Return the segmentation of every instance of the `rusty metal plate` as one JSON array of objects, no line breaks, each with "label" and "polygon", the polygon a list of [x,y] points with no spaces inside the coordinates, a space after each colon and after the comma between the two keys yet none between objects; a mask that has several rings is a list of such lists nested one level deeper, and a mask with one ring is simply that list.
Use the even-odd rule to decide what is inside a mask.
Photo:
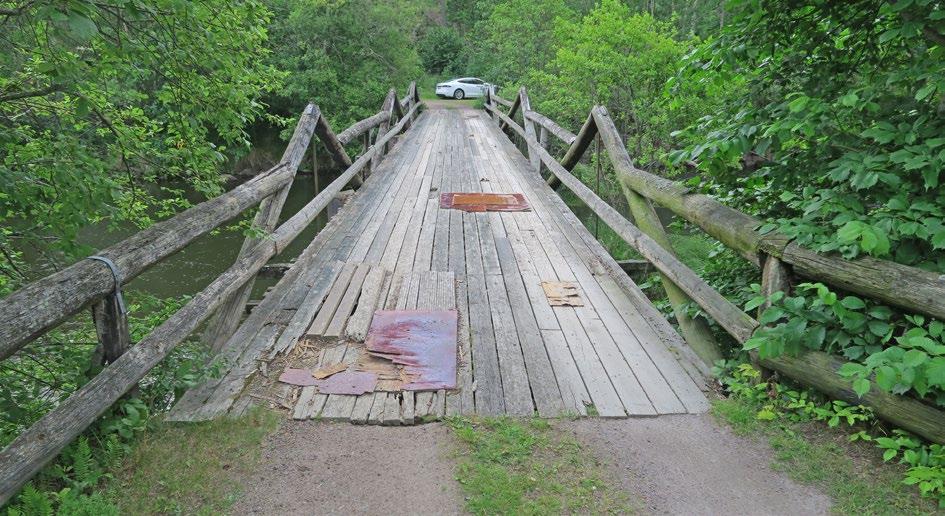
[{"label": "rusty metal plate", "polygon": [[584,306],[584,301],[580,296],[577,284],[573,282],[562,282],[542,281],[541,285],[551,306],[557,306],[580,307]]},{"label": "rusty metal plate", "polygon": [[373,356],[391,361],[403,367],[406,374],[402,389],[410,391],[452,389],[456,387],[457,351],[457,310],[397,310],[397,311],[375,311],[365,342],[368,352]]},{"label": "rusty metal plate", "polygon": [[377,383],[377,377],[373,372],[350,371],[345,371],[333,375],[325,379],[317,380],[315,384],[320,393],[329,394],[336,394],[359,395],[374,391]]},{"label": "rusty metal plate", "polygon": [[316,380],[309,369],[285,368],[285,369],[279,378],[279,382],[300,386],[312,386],[316,385]]},{"label": "rusty metal plate", "polygon": [[440,194],[440,207],[446,209],[454,209],[471,212],[501,211],[505,212],[522,211],[530,211],[530,208],[523,195],[518,193],[511,194],[479,193],[444,192]]}]

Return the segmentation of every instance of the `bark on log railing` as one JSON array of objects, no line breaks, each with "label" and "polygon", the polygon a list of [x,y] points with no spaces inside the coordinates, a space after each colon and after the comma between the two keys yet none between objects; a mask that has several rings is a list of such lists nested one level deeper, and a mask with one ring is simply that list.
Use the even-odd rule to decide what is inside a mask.
[{"label": "bark on log railing", "polygon": [[577,139],[577,135],[574,134],[560,126],[552,120],[537,112],[528,109],[524,111],[525,118],[526,118],[537,123],[567,145],[569,146]]},{"label": "bark on log railing", "polygon": [[[620,236],[701,307],[740,343],[744,343],[758,326],[757,321],[720,296],[699,278],[694,272],[625,219],[570,173],[534,140],[529,141],[524,129],[492,103],[486,103],[486,109],[519,134],[529,144],[536,146],[543,163],[552,173]],[[884,392],[873,383],[870,391],[861,398],[853,392],[851,380],[837,373],[844,361],[827,353],[810,351],[799,357],[784,356],[762,359],[760,365],[778,371],[788,377],[819,390],[828,396],[869,406],[879,418],[937,443],[945,443],[945,412],[918,399]],[[619,138],[610,142],[602,135],[605,145],[618,173],[629,167],[633,170],[632,177],[647,188],[632,188],[637,183],[629,181],[629,187],[644,197],[663,204],[659,199],[675,199],[668,192],[694,197],[672,182],[634,168]],[[806,275],[812,273],[812,267],[800,268],[792,260],[802,252],[785,253],[793,244],[785,245],[783,240],[772,239],[780,244],[776,245],[766,238],[745,237],[736,232],[730,240],[737,242],[758,241],[753,249],[756,259],[760,261],[758,254],[776,250],[782,254],[769,254]],[[729,208],[706,196],[699,196],[695,206],[702,206],[706,214],[722,213],[724,220],[742,221],[740,227],[753,232],[757,224],[745,225],[747,216]],[[583,130],[593,127],[586,139],[591,141],[598,126],[612,125],[603,107],[595,107]],[[826,263],[862,263],[862,259],[850,262],[820,255],[815,255]],[[711,235],[718,237],[706,228],[722,226],[721,220],[710,224],[698,224]],[[686,201],[677,201],[677,206],[690,206]],[[583,136],[579,135],[572,145],[572,150]],[[897,270],[911,268],[894,264]],[[911,271],[914,277],[925,271]],[[780,278],[776,282],[783,285],[784,279]]]},{"label": "bark on log railing", "polygon": [[[37,472],[116,401],[130,390],[177,345],[252,280],[269,259],[281,252],[380,151],[395,136],[408,127],[422,105],[412,83],[408,109],[398,124],[380,136],[372,147],[355,161],[334,181],[291,218],[240,254],[235,264],[136,345],[129,347],[125,320],[117,300],[115,280],[110,267],[100,261],[84,260],[35,282],[0,300],[0,359],[8,357],[29,341],[54,327],[89,304],[95,303],[95,322],[107,357],[104,369],[9,444],[0,454],[0,507],[6,502]],[[281,163],[217,198],[206,201],[98,253],[113,262],[120,272],[120,283],[126,283],[154,264],[260,202],[258,219],[271,213],[265,206],[276,206],[293,176],[322,118],[317,106],[309,105],[301,118]]]},{"label": "bark on log railing", "polygon": [[[283,164],[279,164],[226,193],[188,209],[173,218],[161,222],[97,253],[112,260],[121,272],[123,282],[127,283],[159,261],[178,251],[194,240],[232,219],[288,184],[292,178],[290,170]],[[112,292],[114,288],[112,273],[104,263],[88,260],[82,260],[64,269],[30,284],[0,300],[0,359],[6,359],[26,343],[56,326],[92,302]]]}]

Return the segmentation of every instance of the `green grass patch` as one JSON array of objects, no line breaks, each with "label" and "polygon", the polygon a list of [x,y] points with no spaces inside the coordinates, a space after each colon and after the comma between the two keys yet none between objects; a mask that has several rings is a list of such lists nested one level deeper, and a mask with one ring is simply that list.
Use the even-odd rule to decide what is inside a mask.
[{"label": "green grass patch", "polygon": [[588,453],[573,437],[557,432],[549,422],[537,419],[525,420],[499,419],[453,419],[448,422],[462,445],[457,468],[457,478],[467,495],[466,509],[475,514],[621,513],[635,512],[627,495],[604,480],[609,477],[600,462]]},{"label": "green grass patch", "polygon": [[250,473],[259,460],[262,440],[279,426],[280,416],[274,412],[262,409],[255,409],[245,416],[237,419],[223,419],[194,424],[165,424],[144,436],[115,475],[115,479],[109,484],[107,497],[115,502],[122,514],[224,514],[240,495],[240,479]]},{"label": "green grass patch", "polygon": [[728,424],[738,435],[759,437],[767,441],[774,450],[772,468],[785,473],[797,482],[815,486],[834,500],[833,512],[840,514],[936,514],[935,504],[927,499],[922,499],[913,488],[902,483],[904,468],[894,464],[884,463],[875,448],[861,442],[850,442],[846,434],[816,422],[803,422],[791,421],[781,414],[773,416],[760,405],[751,400],[734,397],[714,402],[712,412],[717,419]]}]

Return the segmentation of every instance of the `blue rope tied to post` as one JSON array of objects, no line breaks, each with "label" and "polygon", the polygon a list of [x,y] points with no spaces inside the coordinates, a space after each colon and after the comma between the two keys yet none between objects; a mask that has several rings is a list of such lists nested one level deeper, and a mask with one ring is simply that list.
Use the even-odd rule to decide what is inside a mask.
[{"label": "blue rope tied to post", "polygon": [[114,293],[117,299],[118,305],[123,316],[128,314],[123,298],[121,288],[122,280],[120,272],[115,263],[107,257],[95,255],[86,259],[102,262],[110,269],[114,280]]}]

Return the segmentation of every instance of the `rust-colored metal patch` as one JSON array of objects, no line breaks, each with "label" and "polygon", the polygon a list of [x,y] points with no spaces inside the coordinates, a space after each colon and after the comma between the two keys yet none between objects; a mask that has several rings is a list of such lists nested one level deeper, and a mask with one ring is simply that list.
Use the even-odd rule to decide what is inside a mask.
[{"label": "rust-colored metal patch", "polygon": [[300,386],[312,386],[316,384],[316,380],[313,376],[311,371],[307,369],[289,368],[285,368],[285,369],[279,378],[279,382]]},{"label": "rust-colored metal patch", "polygon": [[446,209],[456,209],[469,212],[501,211],[505,212],[522,211],[529,211],[530,208],[523,195],[518,193],[508,194],[486,193],[477,193],[445,192],[440,194],[440,207]]},{"label": "rust-colored metal patch", "polygon": [[577,284],[572,282],[562,282],[542,281],[541,285],[551,306],[560,306],[579,307],[584,306],[583,300],[580,296],[578,289]]},{"label": "rust-colored metal patch", "polygon": [[352,371],[345,371],[333,375],[325,379],[317,380],[315,384],[320,393],[329,394],[336,394],[359,395],[374,391],[378,380],[376,375],[370,372]]},{"label": "rust-colored metal patch", "polygon": [[456,387],[457,349],[457,310],[397,310],[397,311],[375,311],[365,342],[369,354],[392,362],[403,367],[402,389],[409,391],[452,389]]}]

